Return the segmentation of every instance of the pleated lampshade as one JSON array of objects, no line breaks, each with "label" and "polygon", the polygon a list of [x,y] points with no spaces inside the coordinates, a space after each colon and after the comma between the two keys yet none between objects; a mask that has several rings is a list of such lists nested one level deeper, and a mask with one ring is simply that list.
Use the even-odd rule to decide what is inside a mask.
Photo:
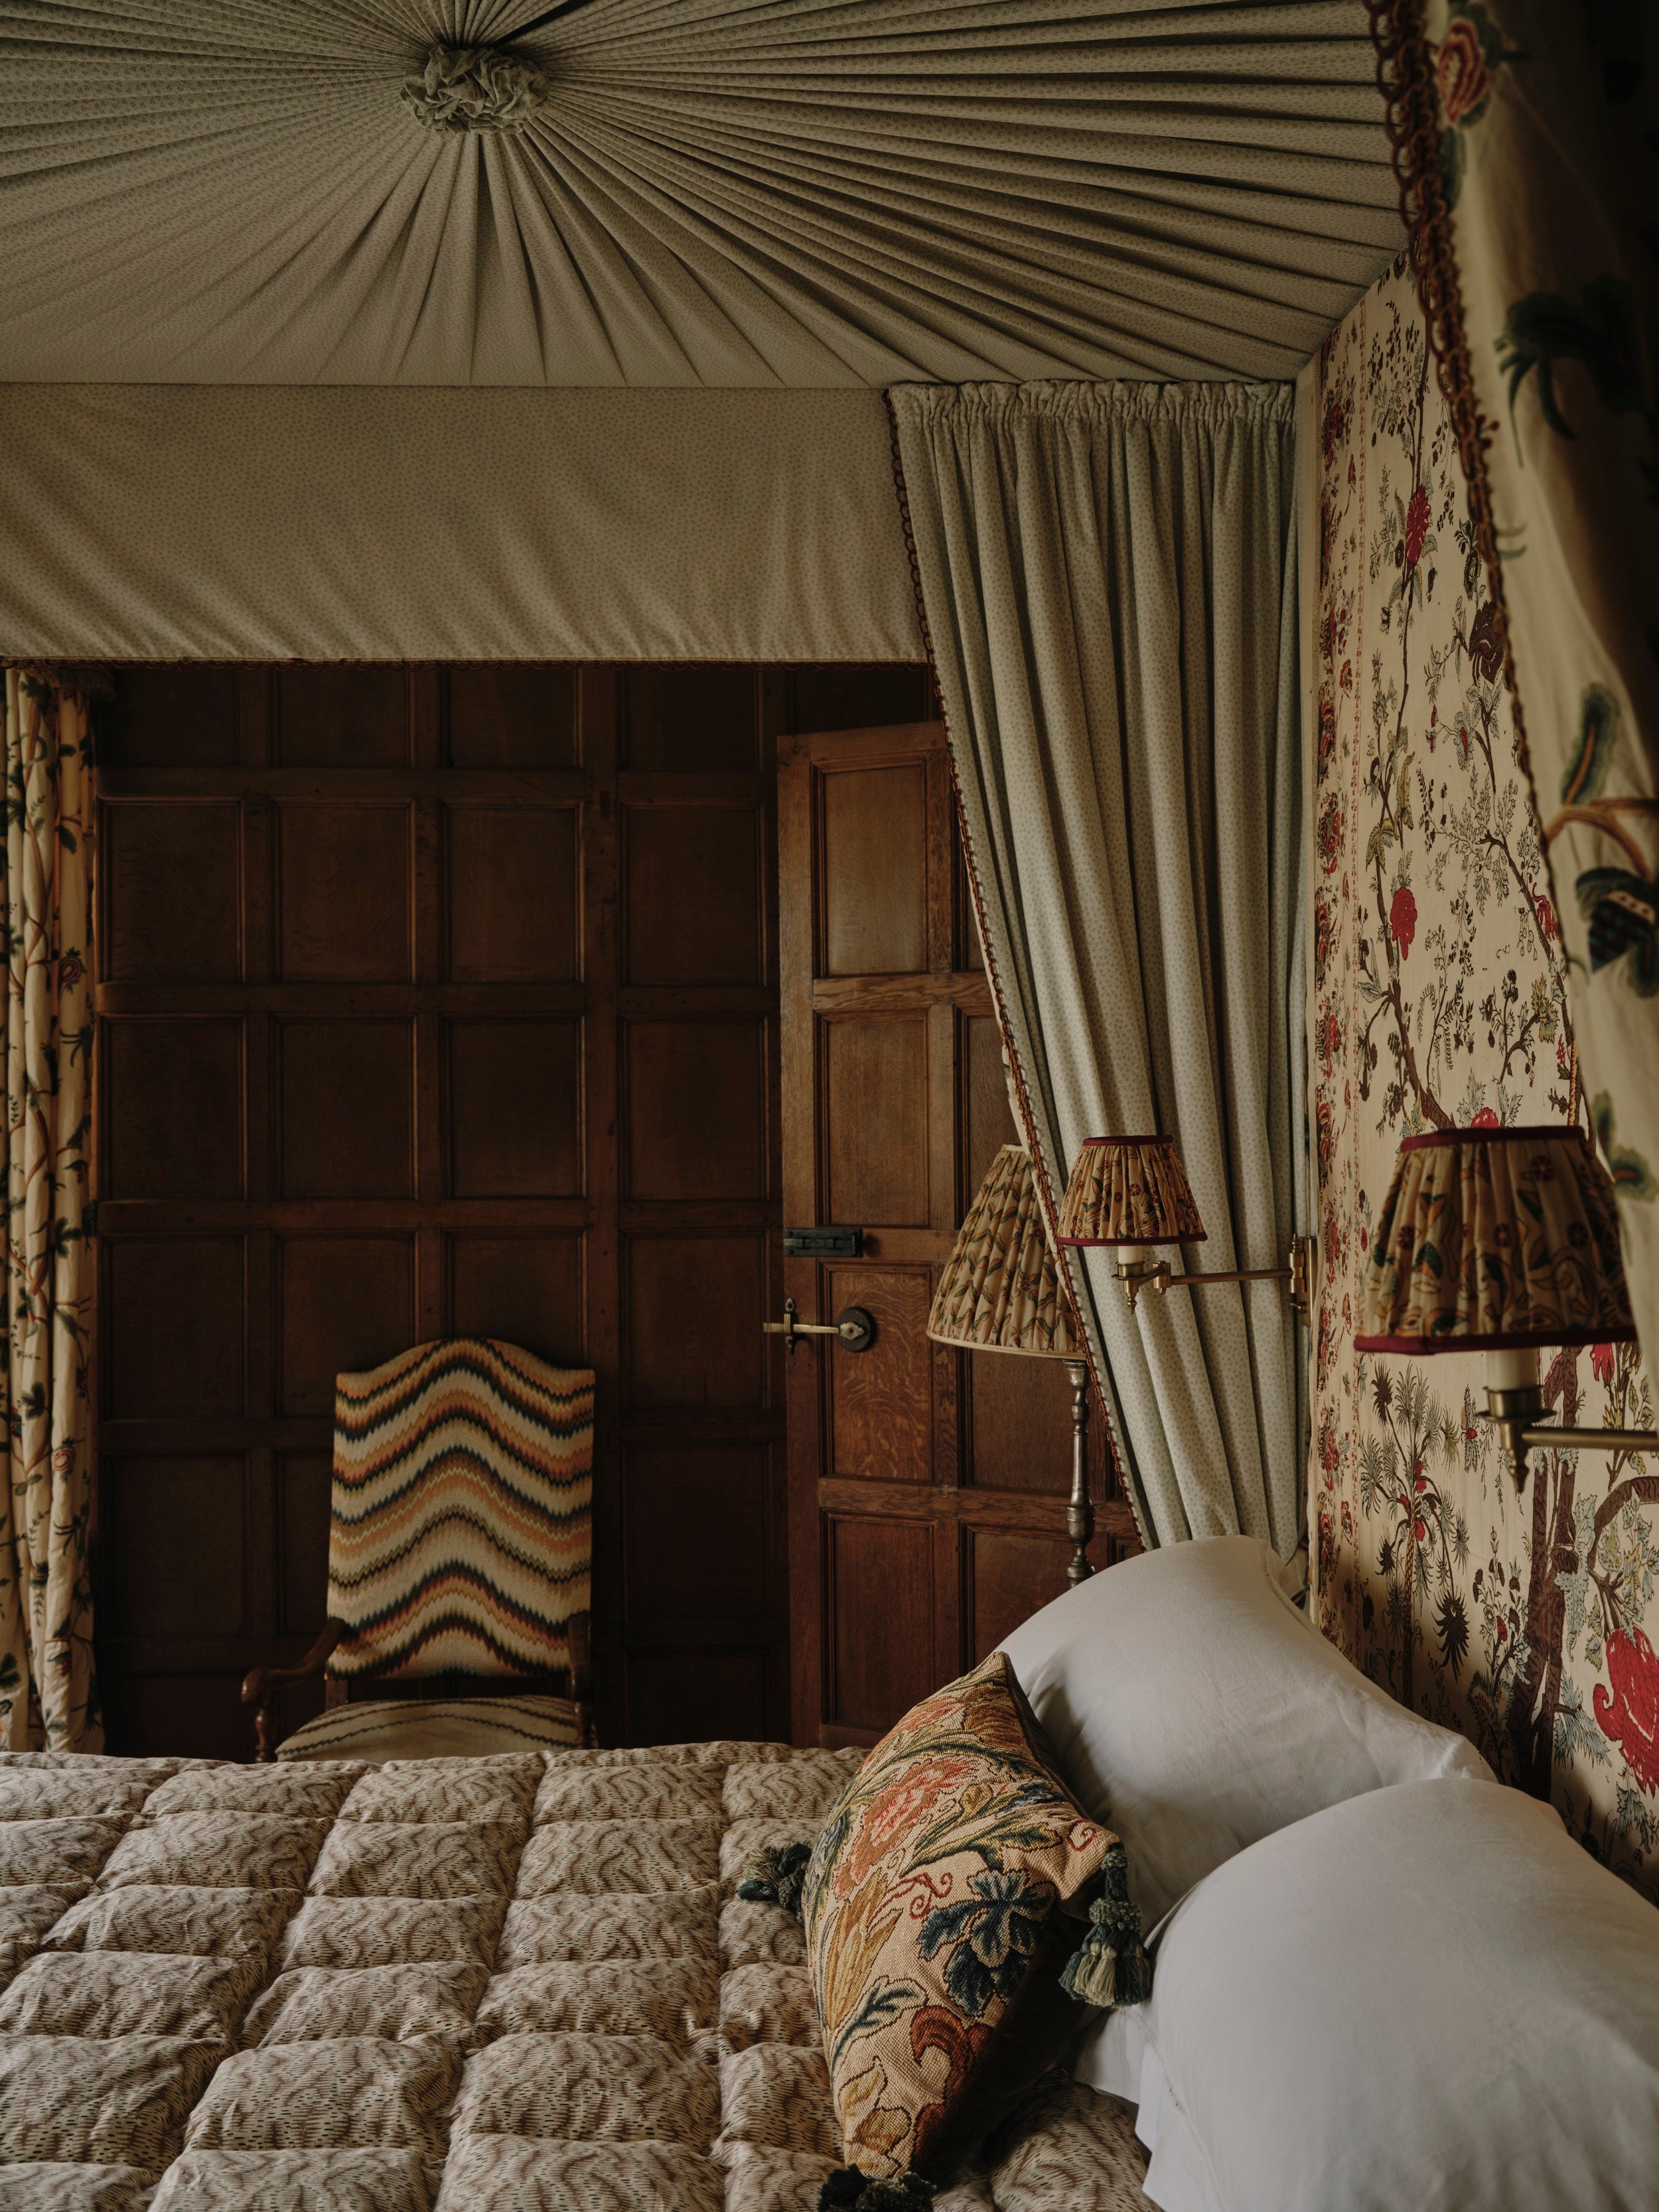
[{"label": "pleated lampshade", "polygon": [[1000,1149],[961,1226],[931,1306],[927,1333],[933,1340],[973,1349],[1079,1360],[1085,1356],[1073,1333],[1069,1305],[1060,1289],[1054,1260],[1045,1237],[1030,1159],[1020,1145],[1007,1145]]},{"label": "pleated lampshade", "polygon": [[1610,1181],[1580,1127],[1559,1126],[1433,1132],[1402,1140],[1393,1180],[1377,1219],[1363,1279],[1359,1350],[1409,1355],[1443,1351],[1508,1350],[1632,1340],[1635,1332],[1622,1266],[1615,1202]]},{"label": "pleated lampshade", "polygon": [[1173,1137],[1166,1135],[1085,1138],[1073,1167],[1060,1214],[1058,1240],[1060,1244],[1092,1247],[1188,1243],[1206,1241],[1206,1233]]}]

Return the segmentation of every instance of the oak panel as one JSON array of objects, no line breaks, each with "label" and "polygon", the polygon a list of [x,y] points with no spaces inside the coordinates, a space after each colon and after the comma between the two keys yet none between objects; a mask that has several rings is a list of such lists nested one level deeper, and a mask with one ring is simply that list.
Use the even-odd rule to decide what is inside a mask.
[{"label": "oak panel", "polygon": [[405,1020],[290,1021],[280,1025],[281,1189],[284,1197],[358,1199],[414,1194],[412,1025]]},{"label": "oak panel", "polygon": [[[234,1681],[219,1670],[192,1673],[131,1673],[118,1662],[112,1666],[106,1662],[100,1680],[107,1742],[125,1756],[171,1756],[243,1762],[252,1759],[254,1748],[252,1712],[240,1706]],[[291,1706],[284,1707],[283,1733],[298,1723],[299,1716]]]},{"label": "oak panel", "polygon": [[760,817],[752,807],[672,805],[623,809],[622,848],[626,981],[635,984],[753,984],[764,981],[765,967],[761,934]]},{"label": "oak panel", "polygon": [[415,1323],[414,1241],[407,1237],[283,1237],[277,1243],[278,1409],[284,1416],[332,1416],[336,1373],[371,1369],[417,1342]]},{"label": "oak panel", "polygon": [[1073,1447],[1072,1388],[1065,1362],[1012,1354],[967,1354],[970,1476],[975,1484],[1065,1494],[1069,1491]]},{"label": "oak panel", "polygon": [[164,1457],[124,1455],[105,1459],[100,1496],[104,1600],[109,1609],[106,1631],[118,1635],[175,1635],[184,1621],[200,1637],[235,1635],[245,1626],[245,1467],[242,1458],[225,1455]]},{"label": "oak panel", "polygon": [[240,1237],[177,1237],[111,1238],[103,1243],[101,1278],[106,1414],[114,1419],[157,1419],[179,1416],[209,1419],[238,1414],[244,1409],[244,1251]]},{"label": "oak panel", "polygon": [[538,1197],[576,1194],[581,1188],[580,1127],[581,1024],[575,1020],[456,1021],[445,1025],[449,1130],[449,1191],[457,1197]]},{"label": "oak panel", "polygon": [[766,1097],[768,1024],[764,1022],[684,1021],[625,1023],[623,1031],[625,1070],[628,1194],[638,1200],[759,1199],[766,1195],[768,1173]]},{"label": "oak panel", "polygon": [[[770,1495],[769,1448],[655,1449],[635,1445],[624,1453],[625,1552],[629,1616],[643,1623],[670,1618],[742,1629],[751,1626],[771,1608],[768,1572]],[[710,1531],[720,1531],[719,1543],[710,1543]]]},{"label": "oak panel", "polygon": [[927,1016],[915,1015],[829,1018],[819,1024],[827,1221],[854,1225],[927,1226],[931,1218],[928,1111],[930,1079]]},{"label": "oak panel", "polygon": [[665,1650],[633,1652],[627,1656],[628,1740],[635,1744],[680,1743],[720,1738],[753,1741],[777,1736],[779,1729],[770,1713],[767,1688],[769,1654],[763,1648],[722,1651]]},{"label": "oak panel", "polygon": [[802,733],[916,723],[927,720],[933,711],[928,672],[924,665],[896,664],[890,665],[809,665],[793,670],[789,728]]},{"label": "oak panel", "polygon": [[106,1022],[101,1029],[101,1124],[105,1139],[101,1194],[113,1198],[234,1199],[243,1193],[241,1024],[236,1021],[133,1021]]},{"label": "oak panel", "polygon": [[586,1365],[580,1236],[455,1235],[448,1238],[449,1329],[453,1334],[492,1338],[517,1346],[554,1365]]},{"label": "oak panel", "polygon": [[453,665],[447,672],[448,758],[453,766],[464,769],[554,769],[577,765],[577,669],[571,665],[475,663]]},{"label": "oak panel", "polygon": [[446,808],[448,857],[447,949],[449,975],[458,983],[573,981],[578,974],[576,815],[571,808],[452,806]]},{"label": "oak panel", "polygon": [[322,1453],[287,1453],[277,1455],[276,1471],[280,1556],[280,1621],[284,1634],[316,1636],[327,1617],[327,1565],[332,1468],[331,1457]]},{"label": "oak panel", "polygon": [[99,762],[105,767],[228,766],[235,763],[238,749],[238,671],[231,665],[140,667],[123,669],[115,699],[97,704],[95,720]]},{"label": "oak panel", "polygon": [[280,973],[287,981],[405,981],[411,975],[410,818],[407,805],[337,805],[286,802],[278,806]]},{"label": "oak panel", "polygon": [[927,774],[925,763],[912,761],[892,765],[825,772],[822,778],[823,882],[821,890],[823,951],[821,972],[831,975],[908,973],[928,968],[927,921]]},{"label": "oak panel", "polygon": [[624,670],[623,690],[623,763],[632,770],[700,771],[755,771],[759,761],[757,671],[751,664],[708,665],[694,666],[635,665]]},{"label": "oak panel", "polygon": [[830,1350],[828,1472],[838,1477],[907,1482],[929,1482],[933,1473],[933,1352],[925,1331],[933,1289],[930,1271],[922,1267],[848,1267],[825,1270],[825,1318],[831,1319],[851,1304],[866,1308],[876,1321],[876,1340],[866,1352],[855,1353],[836,1343]]},{"label": "oak panel", "polygon": [[830,1719],[842,1727],[884,1731],[938,1684],[934,1652],[933,1533],[928,1523],[871,1517],[826,1520],[827,1569],[830,1577],[832,1669]]},{"label": "oak panel", "polygon": [[234,981],[240,974],[240,808],[235,803],[131,801],[103,807],[104,939],[100,953],[100,975],[109,981],[161,982]]},{"label": "oak panel", "polygon": [[276,671],[275,720],[278,760],[284,765],[337,769],[406,766],[410,759],[409,672],[398,665],[284,665]]},{"label": "oak panel", "polygon": [[1025,1620],[1066,1592],[1071,1547],[1064,1538],[980,1528],[969,1531],[969,1569],[971,1584],[970,1647],[975,1665],[994,1650]]},{"label": "oak panel", "polygon": [[623,1239],[626,1320],[623,1402],[641,1409],[757,1407],[763,1399],[766,1255],[764,1239],[753,1236],[635,1236]]}]

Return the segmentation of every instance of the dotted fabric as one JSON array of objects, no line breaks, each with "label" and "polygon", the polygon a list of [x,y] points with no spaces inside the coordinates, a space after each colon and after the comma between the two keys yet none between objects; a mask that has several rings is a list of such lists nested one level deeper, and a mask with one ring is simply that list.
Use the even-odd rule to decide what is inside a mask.
[{"label": "dotted fabric", "polygon": [[[0,2212],[807,2212],[840,2154],[799,1923],[734,1893],[750,1850],[811,1833],[831,1808],[861,1754],[711,1742],[647,1750],[267,1767],[32,1753],[0,1758]],[[1144,2203],[1128,2109],[1075,2087],[1061,2091],[995,2170],[941,2197],[942,2212],[1109,2212]]]}]

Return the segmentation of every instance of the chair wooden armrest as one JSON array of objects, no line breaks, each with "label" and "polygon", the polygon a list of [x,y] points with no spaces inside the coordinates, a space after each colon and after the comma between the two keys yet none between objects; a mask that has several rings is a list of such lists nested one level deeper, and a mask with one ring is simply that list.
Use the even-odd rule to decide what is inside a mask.
[{"label": "chair wooden armrest", "polygon": [[579,1745],[586,1747],[597,1743],[592,1709],[592,1615],[587,1611],[572,1614],[567,1626],[570,1658],[570,1698],[575,1711]]},{"label": "chair wooden armrest", "polygon": [[322,1676],[332,1652],[349,1632],[347,1623],[331,1617],[311,1649],[297,1665],[289,1668],[256,1668],[248,1673],[241,1687],[241,1702],[255,1706],[256,1763],[270,1763],[274,1755],[269,1739],[269,1706],[276,1691],[283,1686]]}]

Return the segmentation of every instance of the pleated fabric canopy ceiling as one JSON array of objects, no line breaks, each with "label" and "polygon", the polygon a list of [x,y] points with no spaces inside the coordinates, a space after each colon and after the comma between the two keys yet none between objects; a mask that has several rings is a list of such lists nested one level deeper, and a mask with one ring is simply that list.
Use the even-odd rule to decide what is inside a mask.
[{"label": "pleated fabric canopy ceiling", "polygon": [[817,387],[986,379],[1289,377],[1398,248],[1402,235],[1361,0],[1138,6],[1123,0],[581,0],[550,9],[544,0],[0,0],[0,380]]}]

